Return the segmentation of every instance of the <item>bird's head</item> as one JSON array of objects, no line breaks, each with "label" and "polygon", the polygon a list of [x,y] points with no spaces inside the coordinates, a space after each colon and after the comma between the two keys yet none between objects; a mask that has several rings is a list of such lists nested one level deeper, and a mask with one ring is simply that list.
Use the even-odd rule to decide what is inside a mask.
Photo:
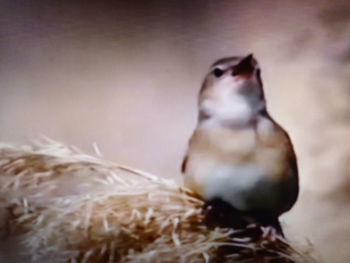
[{"label": "bird's head", "polygon": [[217,117],[225,119],[237,119],[237,120],[250,118],[251,115],[265,107],[265,102],[261,79],[260,76],[260,69],[257,61],[251,53],[250,55],[239,57],[233,57],[223,58],[215,62],[211,67],[205,79],[199,94],[199,105],[200,115],[204,116]]}]

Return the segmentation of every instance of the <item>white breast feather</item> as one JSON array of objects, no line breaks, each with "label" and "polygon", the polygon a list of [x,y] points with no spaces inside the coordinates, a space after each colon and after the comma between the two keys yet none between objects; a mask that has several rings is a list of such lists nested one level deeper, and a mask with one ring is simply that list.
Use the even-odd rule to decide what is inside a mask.
[{"label": "white breast feather", "polygon": [[211,175],[205,178],[205,186],[204,190],[205,196],[208,200],[215,198],[220,198],[225,201],[229,203],[239,210],[246,210],[250,207],[256,204],[250,204],[248,200],[250,200],[249,195],[253,195],[256,194],[255,189],[254,189],[261,180],[265,178],[262,170],[254,164],[249,165],[244,165],[235,167],[226,165],[221,165],[217,167],[211,171]]}]

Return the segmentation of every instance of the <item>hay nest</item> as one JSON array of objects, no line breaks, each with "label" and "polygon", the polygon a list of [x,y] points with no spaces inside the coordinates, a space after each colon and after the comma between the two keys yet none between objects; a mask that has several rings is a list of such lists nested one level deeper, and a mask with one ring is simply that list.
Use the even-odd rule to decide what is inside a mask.
[{"label": "hay nest", "polygon": [[147,173],[85,154],[78,150],[53,141],[38,143],[27,146],[0,145],[0,208],[3,216],[2,229],[5,237],[16,236],[24,249],[23,252],[30,262],[78,263],[89,262],[97,263],[118,262],[260,262],[308,262],[309,258],[291,247],[286,240],[278,236],[272,240],[264,238],[264,228],[259,226],[249,229],[232,229],[208,226],[203,221],[203,202],[188,191],[171,180],[166,180]]}]

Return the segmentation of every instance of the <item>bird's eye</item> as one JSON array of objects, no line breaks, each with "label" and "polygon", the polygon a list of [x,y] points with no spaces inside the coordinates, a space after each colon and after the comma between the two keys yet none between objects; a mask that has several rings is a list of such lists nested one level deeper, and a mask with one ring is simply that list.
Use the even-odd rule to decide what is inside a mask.
[{"label": "bird's eye", "polygon": [[215,76],[216,77],[221,77],[224,73],[224,71],[223,70],[219,68],[215,68],[213,72],[213,73]]}]

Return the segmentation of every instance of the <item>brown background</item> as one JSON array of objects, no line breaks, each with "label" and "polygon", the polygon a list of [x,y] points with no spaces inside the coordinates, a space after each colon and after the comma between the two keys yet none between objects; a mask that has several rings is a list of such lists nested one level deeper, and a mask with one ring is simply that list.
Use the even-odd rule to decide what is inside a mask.
[{"label": "brown background", "polygon": [[92,143],[96,142],[106,158],[180,181],[179,167],[188,139],[196,122],[196,95],[208,66],[219,57],[253,52],[260,62],[270,112],[289,132],[295,144],[301,173],[301,197],[293,210],[283,217],[289,237],[303,245],[310,239],[321,262],[349,262],[350,256],[350,85],[350,5],[348,1],[206,1],[202,0],[178,1],[54,1],[1,0],[0,5],[0,136],[1,141],[20,142],[43,135],[74,145],[92,153]]}]

